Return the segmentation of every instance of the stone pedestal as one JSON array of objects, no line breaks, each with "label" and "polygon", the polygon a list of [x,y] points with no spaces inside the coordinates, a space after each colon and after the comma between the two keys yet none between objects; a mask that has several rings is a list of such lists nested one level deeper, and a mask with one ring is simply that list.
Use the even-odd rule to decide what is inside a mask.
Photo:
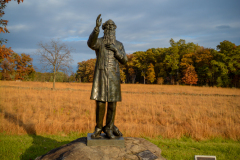
[{"label": "stone pedestal", "polygon": [[93,133],[88,133],[87,138],[87,146],[112,146],[121,147],[125,147],[125,145],[124,138],[122,137],[116,137],[115,139],[111,139],[107,138],[108,137],[104,134],[106,133],[102,133],[102,135],[101,133],[102,139],[92,139],[91,136]]},{"label": "stone pedestal", "polygon": [[167,160],[161,156],[161,149],[147,140],[140,138],[124,137],[124,141],[125,147],[113,146],[112,145],[108,146],[88,146],[87,143],[87,137],[82,137],[60,147],[54,149],[50,151],[46,154],[36,158],[35,160],[56,160],[60,159],[69,160]]}]

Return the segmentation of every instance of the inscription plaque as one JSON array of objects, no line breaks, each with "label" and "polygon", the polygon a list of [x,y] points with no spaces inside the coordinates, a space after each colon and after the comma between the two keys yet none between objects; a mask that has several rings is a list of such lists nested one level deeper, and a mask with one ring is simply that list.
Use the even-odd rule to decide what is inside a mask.
[{"label": "inscription plaque", "polygon": [[200,155],[195,155],[195,159],[193,160],[216,160],[216,156]]}]

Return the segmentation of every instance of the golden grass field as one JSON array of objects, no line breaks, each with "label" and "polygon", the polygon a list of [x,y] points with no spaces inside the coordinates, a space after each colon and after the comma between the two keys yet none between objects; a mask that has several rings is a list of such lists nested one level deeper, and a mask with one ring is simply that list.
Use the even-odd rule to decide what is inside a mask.
[{"label": "golden grass field", "polygon": [[[150,137],[161,136],[165,138],[179,138],[183,136],[189,136],[197,140],[208,139],[214,137],[222,137],[236,140],[240,140],[240,89],[220,88],[187,86],[167,85],[122,84],[122,102],[118,102],[115,124],[123,133],[125,137],[133,137],[146,136]],[[40,134],[56,134],[60,133],[64,135],[73,132],[93,132],[95,125],[95,101],[89,99],[92,85],[91,83],[56,83],[56,90],[51,90],[52,83],[40,82],[28,82],[0,81],[0,132],[4,132],[8,134],[29,134],[33,133]],[[166,94],[156,94],[163,91]],[[236,95],[234,96],[223,96],[225,95]]]}]

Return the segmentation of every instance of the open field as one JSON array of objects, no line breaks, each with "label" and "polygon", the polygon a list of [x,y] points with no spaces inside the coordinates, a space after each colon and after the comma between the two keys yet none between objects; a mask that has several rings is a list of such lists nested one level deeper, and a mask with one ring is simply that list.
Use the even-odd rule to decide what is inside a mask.
[{"label": "open field", "polygon": [[[179,86],[131,84],[122,84],[122,101],[117,104],[117,113],[115,123],[125,136],[137,137],[141,136],[154,137],[161,135],[164,138],[180,138],[184,136],[191,137],[196,140],[209,139],[213,137],[221,137],[236,140],[240,139],[240,89]],[[55,134],[60,132],[64,135],[73,132],[81,132],[79,133],[93,132],[95,124],[95,101],[89,99],[91,87],[91,83],[56,83],[57,90],[51,90],[52,83],[32,82],[14,82],[0,81],[0,131],[9,134]]]}]

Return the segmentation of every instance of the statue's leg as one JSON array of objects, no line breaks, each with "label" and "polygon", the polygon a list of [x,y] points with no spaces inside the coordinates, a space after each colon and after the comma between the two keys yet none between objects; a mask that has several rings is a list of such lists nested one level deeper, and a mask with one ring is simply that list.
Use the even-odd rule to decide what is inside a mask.
[{"label": "statue's leg", "polygon": [[114,124],[115,119],[116,111],[117,102],[113,102],[115,103],[114,106],[115,104],[114,113],[113,126],[112,125],[113,134],[116,136],[123,136],[123,135],[119,130]]},{"label": "statue's leg", "polygon": [[115,138],[114,134],[113,133],[113,129],[115,116],[116,110],[116,102],[108,102],[107,116],[106,119],[106,125],[103,130],[108,137],[109,138]]},{"label": "statue's leg", "polygon": [[105,102],[97,101],[96,102],[96,125],[94,133],[91,136],[91,138],[97,139],[95,138],[101,138],[100,134],[101,134],[103,126],[103,120],[105,112]]}]

